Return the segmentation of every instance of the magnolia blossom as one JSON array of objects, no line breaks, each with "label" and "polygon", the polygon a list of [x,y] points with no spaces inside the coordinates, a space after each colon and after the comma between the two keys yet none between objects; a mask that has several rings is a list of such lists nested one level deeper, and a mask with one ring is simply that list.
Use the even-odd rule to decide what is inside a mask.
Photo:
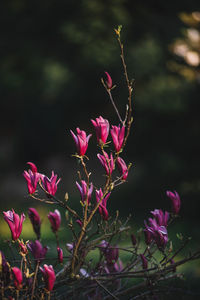
[{"label": "magnolia blossom", "polygon": [[18,239],[20,235],[22,230],[22,226],[25,219],[25,216],[23,212],[21,215],[21,217],[19,217],[19,215],[15,213],[14,209],[12,209],[12,211],[10,210],[6,212],[3,212],[4,216],[4,220],[8,223],[10,230],[11,230],[12,238],[14,241]]},{"label": "magnolia blossom", "polygon": [[39,214],[35,208],[29,208],[28,211],[28,215],[33,227],[35,233],[36,233],[38,240],[40,239],[40,234],[41,220]]},{"label": "magnolia blossom", "polygon": [[113,246],[108,243],[108,242],[104,240],[99,244],[99,248],[100,250],[103,254],[105,258],[105,264],[104,268],[107,274],[108,273],[118,272],[122,271],[123,267],[122,261],[119,258],[119,250],[117,246]]},{"label": "magnolia blossom", "polygon": [[59,247],[57,247],[58,259],[59,263],[63,263],[63,250]]},{"label": "magnolia blossom", "polygon": [[57,177],[58,176],[54,174],[54,171],[52,171],[52,174],[50,179],[46,176],[45,175],[42,179],[42,184],[44,189],[48,194],[50,196],[54,196],[57,190],[57,186],[61,179],[60,177],[56,183]]},{"label": "magnolia blossom", "polygon": [[114,162],[113,157],[111,152],[110,157],[110,159],[108,155],[105,151],[103,152],[104,154],[105,155],[97,154],[97,156],[105,170],[107,175],[108,175],[108,176],[112,174],[114,167]]},{"label": "magnolia blossom", "polygon": [[49,222],[50,220],[52,230],[53,232],[57,232],[60,226],[61,222],[61,216],[59,210],[55,209],[55,211],[53,212],[49,212],[48,216]]},{"label": "magnolia blossom", "polygon": [[37,168],[35,164],[31,162],[27,162],[27,163],[30,167],[31,171],[34,173],[38,173]]},{"label": "magnolia blossom", "polygon": [[145,232],[146,235],[148,231],[150,234],[150,235],[145,237],[149,239],[149,241],[147,242],[154,240],[156,243],[158,247],[163,249],[166,245],[168,241],[168,235],[166,227],[162,225],[161,226],[157,223],[156,219],[149,218],[149,226],[145,221],[145,226],[146,228],[144,232]]},{"label": "magnolia blossom", "polygon": [[89,187],[87,187],[87,183],[83,180],[81,180],[81,186],[77,181],[76,184],[77,188],[78,188],[81,195],[82,202],[84,203],[86,200],[86,198],[89,204],[90,202],[93,189],[93,184],[91,183]]},{"label": "magnolia blossom", "polygon": [[125,131],[125,127],[123,125],[121,129],[119,124],[119,126],[112,126],[112,129],[110,131],[113,141],[113,142],[116,152],[119,152],[120,151],[123,144]]},{"label": "magnolia blossom", "polygon": [[41,266],[40,268],[41,272],[42,272],[45,283],[45,286],[48,291],[52,291],[52,289],[53,289],[56,278],[54,270],[52,265],[48,265],[44,264],[43,269]]},{"label": "magnolia blossom", "polygon": [[40,178],[40,174],[39,173],[35,173],[35,171],[33,174],[32,170],[28,170],[27,172],[26,169],[23,173],[23,175],[27,182],[27,186],[28,188],[29,194],[33,194],[36,190],[37,186],[37,184]]},{"label": "magnolia blossom", "polygon": [[102,252],[104,255],[107,262],[108,263],[113,263],[117,261],[119,257],[119,250],[117,246],[111,246],[108,242],[103,240],[100,244],[99,247],[99,248]]},{"label": "magnolia blossom", "polygon": [[108,72],[105,72],[105,73],[107,77],[106,84],[109,90],[110,89],[112,88],[112,79]]},{"label": "magnolia blossom", "polygon": [[44,177],[44,175],[40,173],[38,173],[37,168],[35,164],[31,162],[27,162],[27,163],[30,167],[30,168],[27,172],[26,169],[23,173],[23,177],[24,176],[27,182],[27,186],[28,188],[29,194],[33,194],[36,190],[38,181]]},{"label": "magnolia blossom", "polygon": [[159,226],[163,226],[167,227],[168,219],[169,221],[169,213],[166,211],[164,214],[163,211],[160,209],[154,209],[156,210],[152,211],[151,212],[155,218],[157,222],[157,223]]},{"label": "magnolia blossom", "polygon": [[172,205],[172,209],[173,213],[177,215],[179,212],[181,204],[181,202],[179,194],[175,191],[174,192],[174,193],[170,191],[166,191],[166,195],[170,198],[172,202],[171,201]]},{"label": "magnolia blossom", "polygon": [[126,180],[128,176],[128,168],[126,164],[122,158],[118,157],[117,160],[116,160],[119,171],[122,178],[122,180]]},{"label": "magnolia blossom", "polygon": [[105,144],[106,142],[108,137],[109,131],[110,126],[108,120],[107,120],[100,116],[99,118],[96,118],[96,121],[92,120],[91,121],[93,125],[94,126],[96,131],[97,141],[100,145],[101,143]]},{"label": "magnolia blossom", "polygon": [[90,137],[93,135],[91,134],[90,133],[87,137],[86,134],[86,132],[82,130],[81,130],[78,128],[76,128],[77,134],[76,136],[72,130],[70,130],[70,131],[75,142],[77,149],[78,155],[80,156],[84,156],[87,150]]},{"label": "magnolia blossom", "polygon": [[107,201],[111,193],[109,192],[104,198],[103,193],[101,189],[100,190],[96,190],[96,199],[98,204],[101,200],[101,202],[99,206],[99,212],[102,217],[104,220],[108,220],[109,216],[106,206],[107,205]]},{"label": "magnolia blossom", "polygon": [[32,254],[34,258],[38,261],[40,261],[44,259],[48,250],[48,247],[47,246],[43,247],[39,240],[34,241],[36,242],[30,242],[28,243],[28,247]]},{"label": "magnolia blossom", "polygon": [[14,284],[15,286],[18,290],[21,289],[22,285],[22,282],[23,278],[21,270],[17,267],[13,267],[12,269],[12,273],[14,278]]}]

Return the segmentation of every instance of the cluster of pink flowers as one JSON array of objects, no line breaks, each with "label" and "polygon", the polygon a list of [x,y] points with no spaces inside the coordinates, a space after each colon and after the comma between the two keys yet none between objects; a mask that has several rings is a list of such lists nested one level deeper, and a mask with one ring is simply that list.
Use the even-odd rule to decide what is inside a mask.
[{"label": "cluster of pink flowers", "polygon": [[[116,153],[116,162],[120,175],[121,180],[126,180],[128,176],[128,168],[125,162],[119,155],[119,154],[122,149],[124,140],[125,132],[125,126],[112,126],[111,131],[109,121],[100,116],[94,120],[91,120],[96,132],[97,143],[102,147],[107,143],[108,136],[110,131]],[[77,128],[77,135],[71,129],[71,133],[76,145],[78,157],[83,157],[85,154],[88,147],[88,143],[91,136],[91,134],[87,135],[86,132]],[[105,150],[102,149],[102,154],[98,153],[97,156],[100,162],[105,170],[107,176],[111,176],[115,167],[115,160],[112,153],[108,154]],[[96,198],[97,202],[102,202],[99,206],[99,212],[103,219],[107,220],[109,216],[106,206],[107,200],[110,196],[110,192],[104,195],[101,189],[96,191]],[[80,193],[82,203],[85,203],[86,199],[87,199],[89,205],[90,203],[93,190],[93,185],[91,182],[89,188],[86,183],[83,179],[80,185],[77,181],[76,184]],[[109,89],[112,87],[112,79],[107,72],[107,85]],[[77,220],[77,221],[81,227],[81,221]]]},{"label": "cluster of pink flowers", "polygon": [[[35,208],[28,208],[28,215],[32,225],[34,231],[38,239],[34,241],[29,241],[26,246],[23,242],[19,240],[22,230],[22,226],[26,216],[22,213],[20,218],[13,209],[9,211],[3,213],[5,221],[8,223],[11,233],[13,241],[18,241],[21,251],[22,255],[27,255],[29,250],[34,258],[36,263],[38,262],[39,264],[45,259],[48,248],[47,246],[43,246],[40,241],[40,235],[41,219],[39,214]],[[53,289],[54,283],[56,278],[53,266],[44,264],[43,268],[40,267],[45,283],[46,288],[49,292]],[[48,216],[51,226],[53,232],[55,233],[59,230],[61,223],[61,217],[60,213],[57,209],[53,212],[49,212]],[[12,274],[14,282],[16,289],[21,289],[23,285],[23,275],[21,270],[17,267],[12,267]],[[9,274],[9,269],[5,257],[2,252],[0,253],[2,260],[2,265],[4,269],[5,273]],[[63,262],[63,250],[57,245],[58,260],[59,264]]]},{"label": "cluster of pink flowers", "polygon": [[52,171],[52,174],[50,178],[49,178],[43,174],[39,173],[35,164],[30,162],[26,163],[29,164],[30,168],[27,172],[26,169],[23,174],[23,175],[27,182],[27,185],[29,194],[34,194],[36,191],[39,180],[40,181],[43,188],[45,190],[48,197],[54,196],[57,190],[57,186],[61,179],[58,179],[57,181],[57,175],[54,174],[54,171]]},{"label": "cluster of pink flowers", "polygon": [[[160,209],[156,209],[153,211],[151,211],[151,213],[154,217],[155,218],[150,218],[148,219],[149,225],[145,220],[145,230],[144,228],[145,241],[147,245],[154,241],[160,249],[164,249],[168,241],[168,234],[167,230],[168,222],[170,217],[170,213],[166,211],[167,212],[164,212]],[[171,199],[172,203],[172,213],[176,214],[176,216],[179,212],[181,204],[180,196],[179,195],[176,191],[172,192],[167,190],[166,195]]]}]

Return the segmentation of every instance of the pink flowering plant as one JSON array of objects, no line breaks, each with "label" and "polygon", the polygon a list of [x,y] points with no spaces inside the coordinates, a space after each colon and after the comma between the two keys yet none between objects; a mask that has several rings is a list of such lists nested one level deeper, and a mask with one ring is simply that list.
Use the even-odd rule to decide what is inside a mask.
[{"label": "pink flowering plant", "polygon": [[[123,223],[119,218],[119,212],[112,216],[109,209],[113,200],[113,190],[127,182],[131,168],[131,164],[125,160],[123,154],[130,133],[133,120],[132,114],[133,84],[128,75],[124,55],[124,48],[120,38],[121,27],[115,30],[120,49],[120,53],[128,92],[128,101],[123,119],[111,94],[115,86],[109,72],[105,72],[105,77],[102,82],[119,120],[119,124],[115,125],[110,124],[110,121],[101,116],[91,120],[91,131],[96,135],[97,147],[96,156],[105,179],[104,185],[98,186],[93,180],[93,173],[88,167],[89,153],[89,144],[92,134],[78,128],[70,130],[73,139],[75,143],[75,151],[73,155],[79,162],[78,178],[75,185],[80,195],[80,210],[76,211],[66,193],[63,201],[55,196],[61,179],[53,170],[50,177],[38,172],[38,169],[34,163],[28,162],[28,169],[22,173],[26,181],[28,193],[30,197],[44,204],[57,206],[56,210],[48,212],[49,225],[55,237],[54,257],[48,258],[49,247],[42,242],[41,235],[42,220],[37,210],[31,206],[28,210],[28,214],[36,239],[24,241],[20,238],[26,214],[17,214],[14,209],[3,212],[3,218],[10,228],[12,244],[17,248],[18,256],[15,260],[9,261],[6,257],[6,253],[0,252],[0,293],[3,299],[89,299],[158,299],[159,295],[165,294],[167,288],[162,284],[182,275],[178,272],[178,267],[186,262],[200,258],[200,251],[191,252],[184,259],[178,259],[178,255],[190,239],[180,238],[180,247],[174,250],[169,235],[168,228],[179,214],[181,207],[181,200],[177,191],[166,191],[166,197],[171,204],[171,212],[155,209],[151,211],[148,220],[144,220],[144,227],[135,233],[129,225],[130,217]],[[59,235],[60,228],[71,231],[71,239],[66,233],[64,242],[66,246],[64,248],[60,246]],[[122,247],[120,242],[124,234],[129,239],[126,246]],[[61,218],[61,211],[65,213],[66,221]],[[95,258],[91,260],[91,253],[95,253]],[[127,254],[127,260],[123,259],[123,254]]]}]

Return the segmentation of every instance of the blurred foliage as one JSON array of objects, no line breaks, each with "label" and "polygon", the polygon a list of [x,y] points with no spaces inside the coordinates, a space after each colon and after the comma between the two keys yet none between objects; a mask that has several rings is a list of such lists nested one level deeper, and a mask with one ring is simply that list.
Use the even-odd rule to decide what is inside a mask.
[{"label": "blurred foliage", "polygon": [[[70,155],[76,150],[68,130],[79,126],[94,134],[90,121],[101,114],[113,124],[118,122],[108,98],[101,84],[100,79],[106,70],[110,73],[117,86],[113,93],[119,109],[124,110],[127,93],[122,71],[117,43],[113,29],[119,24],[123,25],[122,34],[130,77],[135,78],[134,119],[133,129],[125,154],[126,160],[134,163],[127,183],[118,191],[113,191],[113,197],[117,198],[110,206],[113,210],[120,209],[121,213],[127,214],[126,208],[120,200],[126,198],[133,212],[143,213],[155,207],[169,208],[167,201],[163,199],[165,189],[176,189],[182,197],[183,205],[182,215],[198,220],[200,185],[199,169],[200,133],[199,110],[199,82],[196,76],[183,76],[185,68],[197,74],[200,65],[189,65],[188,61],[178,55],[173,49],[178,41],[188,42],[188,33],[191,27],[199,32],[199,1],[181,1],[165,2],[156,0],[144,1],[119,0],[39,1],[11,0],[1,1],[0,8],[1,31],[0,48],[0,83],[1,105],[0,131],[1,141],[0,153],[1,181],[0,194],[2,201],[1,207],[10,206],[11,201],[16,208],[16,199],[21,199],[19,203],[24,203],[25,186],[21,174],[27,161],[33,161],[48,173],[53,168],[63,179],[60,185],[63,195],[67,189],[73,193],[76,163],[70,161]],[[91,159],[91,169],[97,166],[95,150],[95,136],[87,152]],[[97,177],[101,176],[102,170],[99,166]],[[196,18],[195,24],[190,21]],[[76,199],[77,206],[80,201]]]}]

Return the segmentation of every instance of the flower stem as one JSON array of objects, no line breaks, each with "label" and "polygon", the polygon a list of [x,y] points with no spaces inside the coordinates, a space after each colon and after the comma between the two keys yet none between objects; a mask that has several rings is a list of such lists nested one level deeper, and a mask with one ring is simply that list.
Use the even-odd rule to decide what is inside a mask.
[{"label": "flower stem", "polygon": [[35,288],[36,280],[39,266],[40,262],[38,260],[36,265],[34,277],[32,291],[31,296],[31,300],[33,300]]}]

